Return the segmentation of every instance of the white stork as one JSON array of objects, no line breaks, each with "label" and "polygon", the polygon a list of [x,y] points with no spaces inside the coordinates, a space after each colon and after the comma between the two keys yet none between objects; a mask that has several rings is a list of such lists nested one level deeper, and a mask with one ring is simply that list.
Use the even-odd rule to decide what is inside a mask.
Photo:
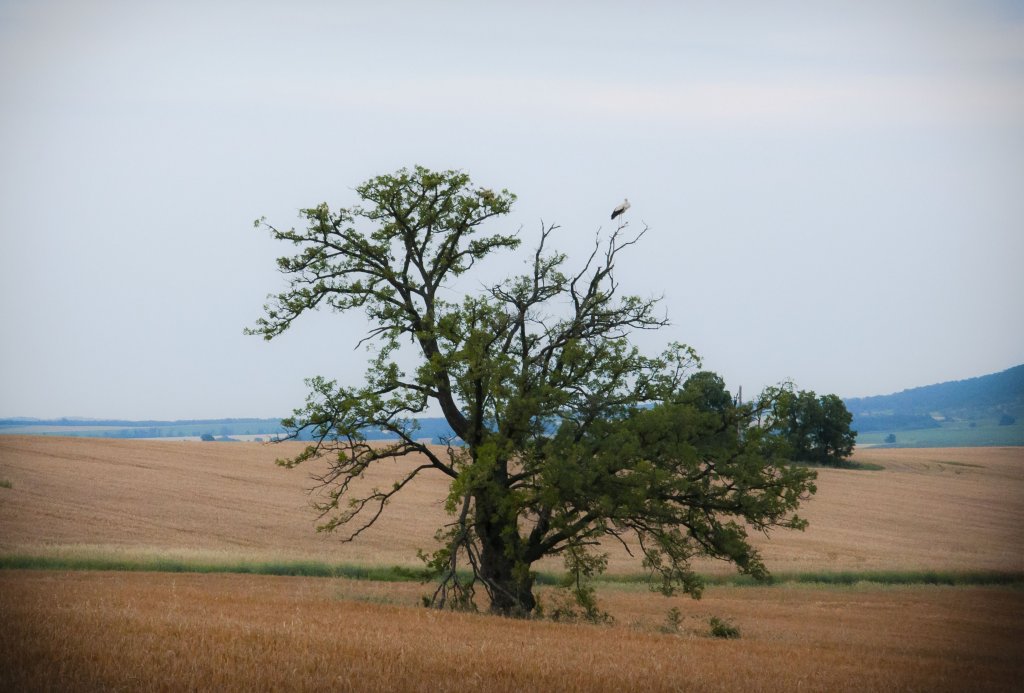
[{"label": "white stork", "polygon": [[622,203],[615,207],[611,215],[611,219],[614,220],[618,216],[622,215],[630,206],[630,204],[627,197]]}]

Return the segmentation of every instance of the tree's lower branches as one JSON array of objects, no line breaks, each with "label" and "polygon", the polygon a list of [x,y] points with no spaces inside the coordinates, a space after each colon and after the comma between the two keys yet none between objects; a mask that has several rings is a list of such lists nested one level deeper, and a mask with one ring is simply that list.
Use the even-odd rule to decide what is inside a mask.
[{"label": "tree's lower branches", "polygon": [[[433,468],[432,464],[423,464],[416,467],[409,472],[388,491],[384,492],[374,488],[370,494],[349,499],[347,509],[332,517],[326,522],[318,526],[318,531],[331,531],[354,520],[369,507],[370,516],[348,535],[342,539],[343,543],[352,541],[363,532],[373,526],[381,515],[387,502],[398,493],[422,471]],[[349,484],[356,477],[344,476],[343,481],[331,490],[328,501],[313,504],[320,513],[320,519],[333,512],[339,510],[340,501],[349,494]],[[361,467],[364,471],[368,462]],[[329,474],[321,478],[329,478]]]},{"label": "tree's lower branches", "polygon": [[[678,589],[699,594],[700,582],[690,568],[690,560],[698,554],[732,562],[744,573],[763,578],[769,574],[758,552],[749,544],[745,524],[766,533],[770,528],[803,528],[807,523],[793,513],[798,505],[813,491],[813,474],[802,468],[762,466],[757,476],[745,479],[740,461],[726,456],[714,463],[697,465],[686,475],[676,474],[664,479],[661,491],[647,485],[644,474],[618,474],[608,466],[597,473],[607,481],[592,487],[583,481],[588,494],[563,500],[556,510],[538,500],[525,504],[532,509],[535,521],[527,539],[528,557],[533,559],[562,552],[571,545],[587,545],[608,537],[619,542],[632,554],[627,538],[632,537],[639,542],[647,566],[660,578],[663,592]],[[529,498],[543,493],[541,487],[527,483],[519,488]],[[617,505],[603,506],[601,498],[619,498]],[[738,473],[738,478],[723,475]],[[620,469],[626,472],[630,464]]]},{"label": "tree's lower branches", "polygon": [[[318,529],[328,532],[353,521],[359,525],[342,541],[350,541],[374,524],[381,514],[385,504],[423,470],[436,469],[453,478],[457,477],[454,455],[444,462],[429,446],[413,438],[418,427],[412,419],[402,418],[402,414],[422,410],[418,401],[400,394],[404,387],[403,383],[387,382],[377,389],[366,388],[355,391],[337,388],[335,382],[313,377],[309,382],[312,388],[306,407],[284,422],[289,431],[288,438],[298,438],[305,430],[312,433],[314,441],[293,458],[279,461],[284,466],[293,467],[305,461],[325,457],[329,460],[326,471],[311,475],[316,484],[313,489],[328,489],[326,500],[314,504],[321,519],[328,518]],[[410,471],[388,491],[374,490],[368,494],[354,492],[355,484],[371,466],[382,460],[394,460],[417,454],[427,461]],[[365,438],[365,431],[371,427],[396,437],[395,442],[369,444]]]},{"label": "tree's lower branches", "polygon": [[[430,601],[431,606],[441,609],[448,607],[462,609],[476,608],[473,599],[479,570],[478,551],[468,523],[468,519],[471,507],[471,496],[467,493],[463,498],[462,507],[456,521],[447,527],[447,532],[443,529],[438,531],[434,538],[445,543],[432,557],[426,557],[421,550],[420,556],[427,564],[428,568],[439,581]],[[459,574],[460,558],[465,555],[472,571],[472,578],[464,581]]]},{"label": "tree's lower branches", "polygon": [[[435,538],[442,543],[442,547],[429,557],[420,552],[420,556],[427,564],[428,569],[439,582],[429,602],[431,606],[439,609],[450,608],[462,610],[476,610],[474,599],[476,585],[482,586],[492,604],[499,598],[514,599],[515,595],[497,581],[488,577],[483,569],[483,559],[479,539],[470,520],[473,513],[472,495],[468,493],[462,497],[461,509],[456,520],[438,532]],[[463,559],[469,572],[468,578],[460,574]]]}]

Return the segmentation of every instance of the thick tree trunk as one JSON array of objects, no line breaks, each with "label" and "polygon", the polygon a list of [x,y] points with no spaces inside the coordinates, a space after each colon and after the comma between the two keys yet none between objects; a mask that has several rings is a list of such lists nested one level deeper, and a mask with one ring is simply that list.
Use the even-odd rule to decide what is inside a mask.
[{"label": "thick tree trunk", "polygon": [[495,507],[494,499],[477,496],[476,501],[476,515],[475,530],[481,545],[479,575],[489,586],[492,599],[490,610],[496,614],[515,617],[528,617],[536,606],[536,600],[532,591],[534,580],[529,570],[530,566],[523,558],[523,543],[519,536],[515,517],[505,517]]},{"label": "thick tree trunk", "polygon": [[506,616],[523,617],[529,616],[536,606],[536,600],[532,592],[533,578],[530,574],[528,565],[508,559],[502,552],[486,548],[486,543],[481,555],[481,577],[487,581],[491,589],[492,600],[490,610],[494,613]]}]

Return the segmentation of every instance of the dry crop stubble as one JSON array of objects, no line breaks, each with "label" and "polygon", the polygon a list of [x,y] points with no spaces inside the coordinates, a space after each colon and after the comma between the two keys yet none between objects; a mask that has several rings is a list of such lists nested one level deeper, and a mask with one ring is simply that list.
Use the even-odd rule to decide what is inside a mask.
[{"label": "dry crop stubble", "polygon": [[[712,588],[703,601],[664,599],[635,591],[602,589],[601,597],[620,617],[617,625],[606,627],[512,620],[352,599],[371,583],[294,577],[71,572],[0,572],[0,688],[7,690],[61,689],[234,690],[632,690],[1008,690],[1020,681],[1022,627],[1018,616],[1024,597],[1018,589],[978,587]],[[705,637],[710,614],[734,620],[744,632],[741,641],[718,641]],[[678,605],[685,615],[680,635],[659,634],[657,625],[669,605]],[[392,597],[411,605],[422,586],[392,585]]]},{"label": "dry crop stubble", "polygon": [[[415,564],[417,546],[428,546],[435,528],[443,522],[444,481],[424,476],[424,483],[411,486],[388,514],[374,540],[340,546],[337,537],[315,533],[316,515],[310,507],[311,467],[288,471],[274,465],[274,459],[298,453],[302,444],[215,443],[0,437],[0,469],[9,471],[17,491],[0,500],[0,523],[9,529],[0,539],[0,550],[68,547],[81,553],[100,551],[166,551],[175,554],[260,559],[310,559],[353,562]],[[368,480],[370,484],[385,485],[400,472],[396,465],[383,464]]]},{"label": "dry crop stubble", "polygon": [[[441,504],[447,492],[447,476],[424,473],[389,505],[379,523],[350,544],[339,543],[337,535],[317,534],[309,493],[311,466],[286,471],[274,465],[274,458],[295,454],[303,444],[213,443],[4,436],[0,438],[0,476],[12,480],[11,489],[0,489],[0,551],[42,554],[170,556],[203,560],[311,560],[364,564],[417,566],[416,549],[433,547],[433,531],[447,520]],[[856,460],[885,465],[882,471],[820,469],[817,495],[800,509],[811,523],[807,532],[780,532],[755,540],[774,572],[873,570],[1024,570],[1024,448],[984,448],[980,449],[867,449],[856,451]],[[412,461],[384,463],[367,474],[366,485],[386,488]],[[640,565],[616,545],[609,545],[611,574],[637,573]],[[725,564],[706,562],[698,566],[707,572],[730,573]],[[540,563],[541,569],[560,570],[558,559]]]},{"label": "dry crop stubble", "polygon": [[[450,690],[471,688],[567,690],[775,690],[1010,689],[1022,679],[1022,593],[1015,588],[857,587],[711,588],[703,600],[664,599],[636,585],[599,587],[601,604],[618,619],[614,627],[507,621],[487,617],[434,612],[412,606],[427,588],[417,584],[255,576],[1,571],[0,584],[0,689],[215,689]],[[380,525],[351,545],[314,533],[308,494],[308,470],[281,471],[272,461],[298,447],[269,445],[0,437],[0,475],[13,485],[0,491],[0,552],[171,555],[210,560],[307,558],[335,562],[407,564],[445,518],[439,503],[447,488],[444,477],[427,477],[389,508]],[[862,450],[857,459],[886,465],[882,472],[821,470],[818,495],[804,508],[812,527],[805,533],[778,533],[761,545],[774,571],[931,568],[949,570],[1022,570],[1024,450],[1006,448],[975,450]],[[705,636],[710,615],[733,621],[744,634],[740,641],[712,641]],[[658,633],[672,605],[684,614],[679,636]],[[637,565],[620,551],[612,553],[612,571],[634,573]],[[397,469],[384,465],[366,482],[384,487]]]}]

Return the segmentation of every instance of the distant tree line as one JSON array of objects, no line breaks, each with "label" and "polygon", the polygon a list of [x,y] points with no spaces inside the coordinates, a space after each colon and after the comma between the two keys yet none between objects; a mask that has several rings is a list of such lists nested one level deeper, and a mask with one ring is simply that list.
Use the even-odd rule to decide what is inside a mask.
[{"label": "distant tree line", "polygon": [[855,430],[862,433],[896,430],[912,430],[932,428],[938,428],[942,425],[929,415],[923,414],[854,414],[852,420],[852,425]]}]

